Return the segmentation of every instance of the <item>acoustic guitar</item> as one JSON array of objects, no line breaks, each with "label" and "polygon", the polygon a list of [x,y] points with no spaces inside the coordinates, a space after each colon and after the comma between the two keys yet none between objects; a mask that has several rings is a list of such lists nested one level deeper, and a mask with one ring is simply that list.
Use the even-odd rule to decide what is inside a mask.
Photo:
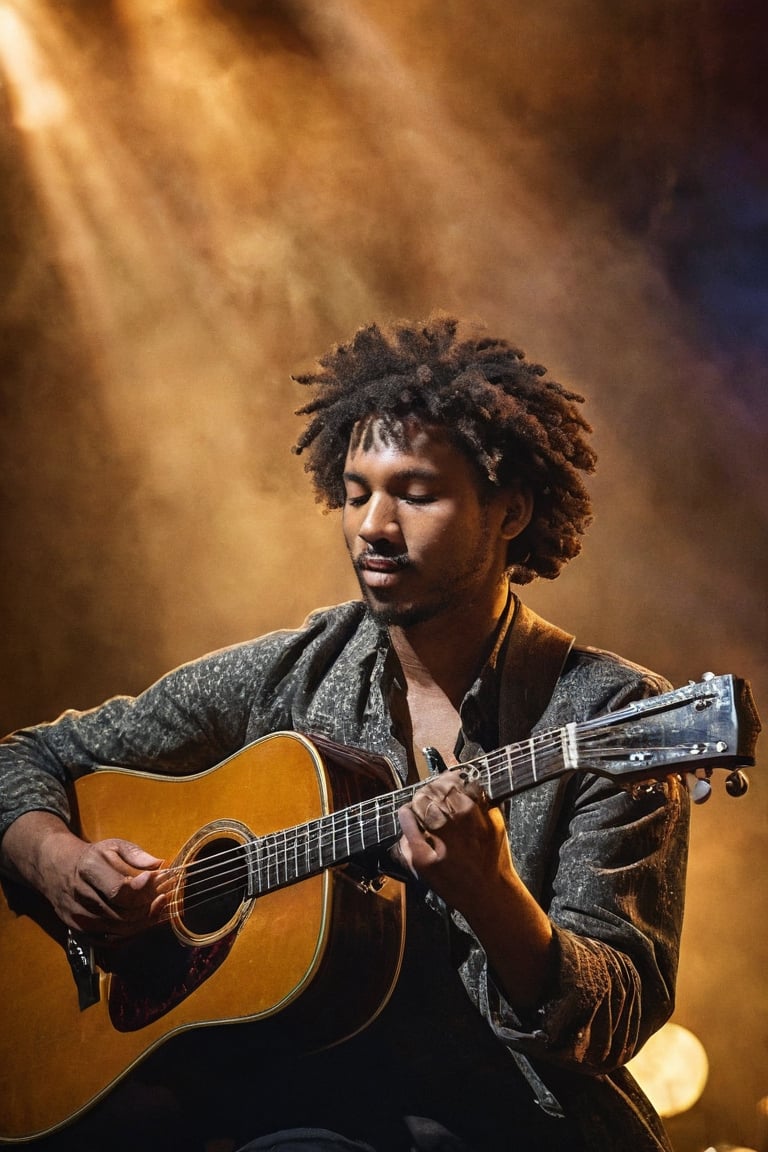
[{"label": "acoustic guitar", "polygon": [[[164,855],[171,891],[167,921],[116,948],[101,948],[67,930],[40,895],[6,879],[0,901],[0,1143],[20,1143],[53,1131],[81,1115],[162,1042],[188,1029],[234,1022],[260,1022],[258,1027],[317,1049],[331,1045],[365,1028],[386,1005],[398,976],[404,944],[404,884],[381,871],[380,860],[399,835],[398,810],[424,782],[402,787],[386,759],[288,731],[259,739],[212,770],[179,779],[106,767],[77,781],[73,790],[75,825],[90,842],[117,835]],[[726,789],[738,795],[747,787],[740,768],[751,763],[760,726],[748,683],[735,677],[707,675],[703,680],[600,717],[536,735],[451,769],[478,783],[496,804],[544,781],[574,773],[599,773],[633,789],[673,773],[689,773],[706,792],[714,768],[730,768]],[[37,1070],[56,1069],[43,1079]]]}]

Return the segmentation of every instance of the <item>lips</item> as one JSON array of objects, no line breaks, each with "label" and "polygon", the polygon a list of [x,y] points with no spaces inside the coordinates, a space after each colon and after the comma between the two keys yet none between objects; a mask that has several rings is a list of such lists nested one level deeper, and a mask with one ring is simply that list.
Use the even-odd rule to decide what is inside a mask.
[{"label": "lips", "polygon": [[384,587],[396,581],[399,576],[408,569],[409,563],[407,555],[401,554],[397,556],[389,557],[369,553],[359,556],[355,562],[355,566],[361,578],[368,587]]},{"label": "lips", "polygon": [[404,566],[394,559],[381,557],[362,557],[358,564],[359,570],[374,572],[396,572]]}]

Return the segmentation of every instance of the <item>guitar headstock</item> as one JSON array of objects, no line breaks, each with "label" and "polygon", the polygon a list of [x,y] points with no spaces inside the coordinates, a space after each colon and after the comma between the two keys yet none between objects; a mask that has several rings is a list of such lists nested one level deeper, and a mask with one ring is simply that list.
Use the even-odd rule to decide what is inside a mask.
[{"label": "guitar headstock", "polygon": [[755,746],[761,725],[748,681],[732,676],[706,673],[701,680],[659,696],[634,702],[623,709],[578,726],[577,743],[579,765],[627,784],[657,779],[672,773],[686,773],[690,775],[693,800],[699,803],[708,798],[710,790],[709,779],[715,768],[730,769],[725,788],[732,795],[742,795],[749,785],[741,767],[754,765]]}]

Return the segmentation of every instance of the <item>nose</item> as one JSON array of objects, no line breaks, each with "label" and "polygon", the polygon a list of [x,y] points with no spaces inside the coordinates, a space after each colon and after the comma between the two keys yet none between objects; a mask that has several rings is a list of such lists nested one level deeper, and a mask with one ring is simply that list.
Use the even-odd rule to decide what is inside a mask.
[{"label": "nose", "polygon": [[364,510],[364,515],[358,528],[358,534],[369,546],[383,540],[391,544],[395,543],[402,544],[403,540],[402,532],[398,518],[396,501],[384,494],[372,494],[366,504]]}]

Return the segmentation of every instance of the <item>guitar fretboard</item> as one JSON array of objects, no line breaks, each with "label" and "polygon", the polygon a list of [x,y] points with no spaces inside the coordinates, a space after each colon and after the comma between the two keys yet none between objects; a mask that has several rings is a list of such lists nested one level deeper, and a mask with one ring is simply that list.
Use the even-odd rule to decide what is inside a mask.
[{"label": "guitar fretboard", "polygon": [[[294,883],[375,849],[391,845],[401,833],[397,813],[427,781],[415,784],[339,810],[297,826],[263,836],[245,846],[251,878],[249,885],[255,896]],[[482,788],[490,803],[498,803],[516,792],[576,767],[575,746],[570,726],[554,736],[549,733],[477,758],[453,769]]]}]

